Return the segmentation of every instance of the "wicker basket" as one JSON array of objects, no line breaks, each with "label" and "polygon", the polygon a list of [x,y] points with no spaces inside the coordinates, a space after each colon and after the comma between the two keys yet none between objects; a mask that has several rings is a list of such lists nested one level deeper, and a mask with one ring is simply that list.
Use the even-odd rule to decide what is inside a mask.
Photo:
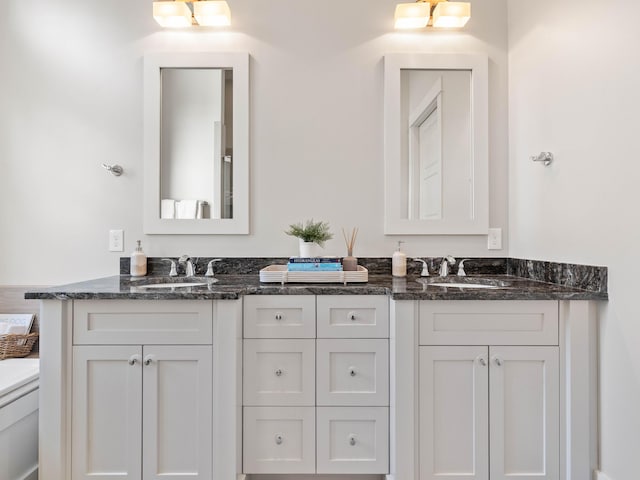
[{"label": "wicker basket", "polygon": [[4,334],[0,335],[0,361],[9,358],[15,358],[28,356],[31,352],[35,343],[38,339],[40,333],[32,333],[28,334]]}]

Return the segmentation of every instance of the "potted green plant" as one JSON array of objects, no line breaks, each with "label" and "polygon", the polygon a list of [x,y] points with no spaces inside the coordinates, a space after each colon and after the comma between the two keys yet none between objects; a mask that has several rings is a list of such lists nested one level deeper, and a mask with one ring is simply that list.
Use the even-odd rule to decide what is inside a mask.
[{"label": "potted green plant", "polygon": [[284,232],[288,235],[299,238],[300,257],[314,257],[318,256],[316,246],[323,247],[325,242],[333,238],[333,235],[330,231],[329,223],[321,221],[315,222],[312,219],[305,222],[300,222],[290,225],[288,230]]}]

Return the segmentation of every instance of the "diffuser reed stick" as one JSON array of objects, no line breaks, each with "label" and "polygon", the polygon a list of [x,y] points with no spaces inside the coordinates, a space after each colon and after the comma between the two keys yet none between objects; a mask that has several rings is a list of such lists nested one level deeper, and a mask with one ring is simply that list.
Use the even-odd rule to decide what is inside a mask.
[{"label": "diffuser reed stick", "polygon": [[344,228],[342,228],[343,237],[344,237],[347,249],[348,256],[353,256],[353,250],[358,231],[358,227],[356,227],[352,229],[352,231],[350,236],[348,239]]}]

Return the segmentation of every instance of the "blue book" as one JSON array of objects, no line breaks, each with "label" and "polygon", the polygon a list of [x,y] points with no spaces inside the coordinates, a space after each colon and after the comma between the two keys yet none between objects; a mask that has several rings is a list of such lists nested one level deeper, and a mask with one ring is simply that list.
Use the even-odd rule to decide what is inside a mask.
[{"label": "blue book", "polygon": [[341,259],[337,257],[289,257],[289,263],[291,264],[296,263],[294,264],[314,263],[312,264],[319,263],[341,263]]},{"label": "blue book", "polygon": [[341,263],[289,263],[287,267],[289,271],[301,271],[305,272],[318,271],[342,271],[343,269]]}]

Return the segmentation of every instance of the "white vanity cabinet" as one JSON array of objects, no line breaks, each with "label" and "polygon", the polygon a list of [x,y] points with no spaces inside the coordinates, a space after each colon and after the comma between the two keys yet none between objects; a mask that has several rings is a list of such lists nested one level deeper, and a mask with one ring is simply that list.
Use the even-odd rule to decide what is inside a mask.
[{"label": "white vanity cabinet", "polygon": [[43,480],[128,479],[139,480],[170,479],[235,480],[240,471],[241,448],[241,300],[75,300],[43,302],[43,368],[48,369],[43,394],[49,401],[41,418],[41,443],[40,476]]},{"label": "white vanity cabinet", "polygon": [[596,376],[596,306],[592,301],[524,300],[492,301],[416,300],[391,302],[391,399],[392,477],[416,480],[504,480],[512,478],[534,480],[573,480],[590,477],[596,465],[596,419],[595,398]]},{"label": "white vanity cabinet", "polygon": [[[420,480],[450,479],[501,480],[509,478],[558,480],[559,476],[559,390],[558,301],[504,302],[433,301],[420,303],[419,392],[419,422]],[[443,341],[451,344],[442,347]]]},{"label": "white vanity cabinet", "polygon": [[244,300],[244,432],[244,474],[387,474],[389,459],[389,353],[388,300],[387,296],[343,295],[311,296],[275,296],[246,296]]},{"label": "white vanity cabinet", "polygon": [[72,393],[72,479],[108,478],[147,479],[171,478],[210,479],[212,474],[212,301],[134,303],[102,301],[78,304],[74,314],[73,373]]}]

